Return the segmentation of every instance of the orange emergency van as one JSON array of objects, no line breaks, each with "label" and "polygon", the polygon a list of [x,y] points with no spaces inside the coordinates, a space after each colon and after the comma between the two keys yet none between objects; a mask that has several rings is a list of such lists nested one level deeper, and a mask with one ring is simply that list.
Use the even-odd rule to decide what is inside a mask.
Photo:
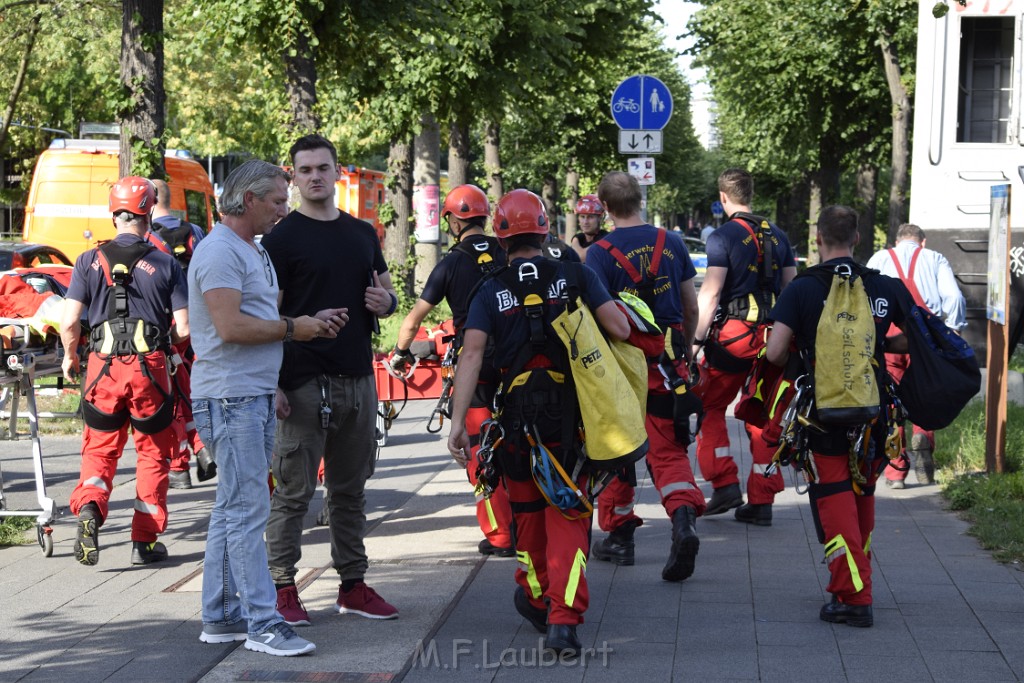
[{"label": "orange emergency van", "polygon": [[[119,142],[115,140],[77,140],[57,139],[41,154],[35,168],[25,209],[24,240],[58,248],[72,260],[101,241],[113,239],[115,232],[108,206],[110,188],[119,178]],[[173,214],[208,231],[213,225],[215,200],[213,187],[202,165],[181,153],[169,151],[164,160],[171,194],[171,209]]]},{"label": "orange emergency van", "polygon": [[336,203],[338,208],[355,217],[367,221],[373,225],[383,246],[385,236],[385,228],[379,217],[379,207],[385,202],[384,172],[349,165],[340,168],[340,176],[336,186]]}]

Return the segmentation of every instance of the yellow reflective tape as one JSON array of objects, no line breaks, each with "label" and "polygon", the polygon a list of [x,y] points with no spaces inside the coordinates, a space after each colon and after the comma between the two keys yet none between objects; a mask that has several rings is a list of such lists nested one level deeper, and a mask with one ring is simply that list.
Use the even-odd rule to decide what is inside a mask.
[{"label": "yellow reflective tape", "polygon": [[790,381],[786,380],[782,380],[780,383],[769,412],[769,417],[774,419],[775,412],[778,406],[778,404],[785,392],[791,385]]},{"label": "yellow reflective tape", "polygon": [[143,321],[139,320],[136,325],[133,341],[136,351],[140,353],[146,353],[151,350],[145,338],[145,324]]},{"label": "yellow reflective tape", "polygon": [[498,526],[493,510],[491,503],[489,499],[484,499],[485,508],[487,513],[488,521],[491,531],[498,531]]},{"label": "yellow reflective tape", "polygon": [[575,599],[580,581],[585,576],[586,562],[586,557],[582,549],[578,549],[570,571],[564,597],[565,603],[568,607],[572,607]]},{"label": "yellow reflective tape", "polygon": [[873,535],[873,531],[869,533],[866,543],[864,547],[864,552],[866,556],[870,551]]},{"label": "yellow reflective tape", "polygon": [[103,322],[103,339],[100,350],[100,353],[107,355],[112,352],[114,337],[108,321]]},{"label": "yellow reflective tape", "polygon": [[520,551],[516,551],[517,560],[521,569],[525,572],[532,597],[539,600],[543,595],[543,591],[539,581],[529,553],[528,551]]},{"label": "yellow reflective tape", "polygon": [[855,559],[852,554],[848,549],[848,544],[840,533],[825,545],[826,558],[826,565],[845,554],[847,562],[855,592],[860,592],[864,587]]}]

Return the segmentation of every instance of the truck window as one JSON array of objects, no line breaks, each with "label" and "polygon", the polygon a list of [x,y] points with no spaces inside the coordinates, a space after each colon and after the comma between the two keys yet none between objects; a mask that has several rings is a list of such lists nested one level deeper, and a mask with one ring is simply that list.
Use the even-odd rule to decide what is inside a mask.
[{"label": "truck window", "polygon": [[961,21],[960,66],[957,127],[957,142],[1009,144],[1013,69],[1014,33],[1014,17],[963,17]]},{"label": "truck window", "polygon": [[209,233],[209,226],[206,195],[201,192],[193,190],[185,189],[185,196],[189,221],[197,225],[202,228],[204,233]]}]

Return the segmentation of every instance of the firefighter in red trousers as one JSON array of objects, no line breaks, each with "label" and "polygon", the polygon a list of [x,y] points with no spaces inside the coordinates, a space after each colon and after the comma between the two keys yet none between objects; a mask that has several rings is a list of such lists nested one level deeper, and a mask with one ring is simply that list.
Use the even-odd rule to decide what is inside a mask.
[{"label": "firefighter in red trousers", "polygon": [[[456,244],[430,274],[420,297],[402,323],[393,355],[389,362],[393,371],[401,377],[406,374],[415,360],[409,348],[423,320],[442,299],[446,299],[452,311],[457,353],[460,346],[469,307],[469,296],[482,278],[505,265],[505,253],[495,238],[484,235],[484,229],[490,210],[486,194],[479,187],[467,184],[453,188],[446,196],[442,211]],[[511,536],[512,515],[505,490],[499,487],[487,498],[479,490],[475,467],[466,470],[470,481],[477,491],[476,516],[485,538],[477,545],[480,554],[510,557],[515,553]],[[491,416],[490,408],[498,379],[493,368],[485,362],[466,420],[474,458],[478,449],[481,424]]]},{"label": "firefighter in red trousers", "polygon": [[182,269],[172,257],[158,251],[145,240],[155,199],[153,184],[145,178],[129,176],[112,185],[109,206],[117,232],[114,239],[82,254],[76,261],[62,319],[61,337],[65,352],[63,376],[71,382],[79,373],[78,344],[84,312],[90,329],[87,374],[82,382],[84,426],[80,480],[70,499],[70,509],[79,519],[74,552],[78,562],[94,566],[99,560],[99,529],[108,515],[108,504],[118,463],[131,425],[137,453],[135,502],[131,534],[131,564],[147,564],[167,559],[167,549],[156,539],[166,528],[169,460],[177,453],[178,441],[173,426],[175,395],[171,374],[171,331],[173,317],[176,342],[188,336],[187,285]]},{"label": "firefighter in red trousers", "polygon": [[[489,335],[494,340],[493,364],[503,369],[497,421],[505,437],[499,442],[488,442],[498,460],[516,524],[516,550],[519,566],[516,572],[515,609],[540,632],[546,632],[545,647],[568,657],[579,653],[582,646],[576,631],[590,600],[585,572],[591,518],[572,507],[582,494],[580,483],[564,473],[555,487],[547,472],[573,472],[579,457],[578,402],[574,389],[564,381],[569,356],[550,324],[567,306],[565,295],[573,281],[600,326],[611,336],[624,340],[629,336],[629,324],[592,271],[579,264],[545,258],[541,243],[549,231],[547,217],[540,198],[523,188],[504,195],[496,207],[492,228],[509,255],[509,268],[483,283],[470,305],[462,354],[456,371],[452,425],[447,447],[455,460],[465,467],[470,461],[470,440],[464,423],[484,358]],[[574,489],[568,503],[552,492]]]},{"label": "firefighter in red trousers", "polygon": [[788,238],[779,228],[750,213],[754,190],[753,179],[747,171],[735,168],[724,171],[718,179],[720,201],[729,220],[707,238],[707,271],[698,296],[699,316],[693,351],[695,357],[702,348],[704,353],[700,368],[701,380],[696,390],[702,401],[705,414],[696,444],[697,456],[703,478],[712,484],[713,492],[704,515],[717,515],[736,507],[735,518],[741,521],[761,526],[771,526],[774,495],[784,489],[784,482],[780,471],[767,478],[763,475],[774,454],[761,437],[761,428],[745,425],[750,443],[752,466],[747,481],[748,503],[744,504],[739,484],[738,469],[730,453],[730,442],[726,421],[726,410],[743,386],[753,361],[764,346],[767,316],[779,293],[796,275],[796,264]]},{"label": "firefighter in red trousers", "polygon": [[[696,271],[680,235],[647,224],[641,214],[642,194],[636,178],[619,171],[607,173],[599,184],[598,195],[616,228],[587,251],[587,264],[611,292],[627,292],[640,298],[649,306],[659,327],[666,332],[665,357],[649,359],[647,412],[644,420],[650,445],[646,458],[653,485],[657,490],[663,507],[672,522],[672,544],[661,578],[667,581],[684,581],[693,574],[700,544],[695,523],[705,508],[704,497],[696,484],[687,454],[692,396],[687,390],[686,351],[692,340],[697,316],[697,298],[693,283]],[[612,533],[593,546],[596,558],[621,564],[632,564],[634,555],[633,531],[643,523],[633,512],[634,489],[630,483],[615,478],[599,496],[600,526]]]},{"label": "firefighter in red trousers", "polygon": [[[858,428],[845,426],[826,427],[823,432],[807,431],[807,440],[817,477],[808,490],[812,511],[831,577],[826,590],[833,596],[819,611],[820,620],[858,627],[873,626],[871,549],[875,515],[875,483],[882,464],[888,427],[881,409],[869,437],[875,446],[866,448],[868,457],[851,464],[851,450],[856,452]],[[802,356],[814,359],[818,323],[824,309],[829,289],[816,277],[799,277],[782,292],[771,314],[774,324],[766,349],[767,360],[779,366],[786,366],[793,340]],[[906,338],[902,334],[888,339],[884,336],[892,325],[903,326],[904,314],[912,305],[910,294],[899,280],[882,275],[862,278],[874,317],[876,346],[874,354],[879,372],[884,374],[884,350],[899,353],[907,352]],[[856,268],[851,252],[859,240],[857,213],[849,207],[831,206],[824,208],[818,218],[817,244],[824,269],[844,265]],[[889,401],[882,378],[878,376],[879,404],[884,407]],[[856,468],[865,481],[855,487],[851,467]],[[817,419],[817,412],[812,410],[811,419]]]}]

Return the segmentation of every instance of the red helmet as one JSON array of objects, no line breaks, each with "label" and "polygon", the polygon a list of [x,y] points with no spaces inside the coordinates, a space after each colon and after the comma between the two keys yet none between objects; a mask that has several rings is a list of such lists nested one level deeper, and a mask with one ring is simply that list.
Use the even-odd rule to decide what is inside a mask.
[{"label": "red helmet", "polygon": [[490,206],[486,195],[482,189],[472,184],[465,184],[454,188],[446,195],[442,210],[442,217],[446,218],[450,215],[454,215],[458,218],[465,219],[476,217],[487,217],[490,213]]},{"label": "red helmet", "polygon": [[111,214],[127,211],[137,215],[150,215],[156,201],[156,193],[154,185],[147,179],[137,176],[128,176],[114,183],[111,189],[109,197],[109,209]]},{"label": "red helmet", "polygon": [[604,208],[597,195],[593,194],[588,194],[580,198],[576,205],[576,213],[586,215],[596,215],[600,216],[604,214]]},{"label": "red helmet", "polygon": [[536,194],[524,189],[516,189],[503,196],[497,204],[494,215],[492,224],[496,237],[505,238],[521,234],[530,234],[547,235],[549,231],[548,220],[542,200]]}]

